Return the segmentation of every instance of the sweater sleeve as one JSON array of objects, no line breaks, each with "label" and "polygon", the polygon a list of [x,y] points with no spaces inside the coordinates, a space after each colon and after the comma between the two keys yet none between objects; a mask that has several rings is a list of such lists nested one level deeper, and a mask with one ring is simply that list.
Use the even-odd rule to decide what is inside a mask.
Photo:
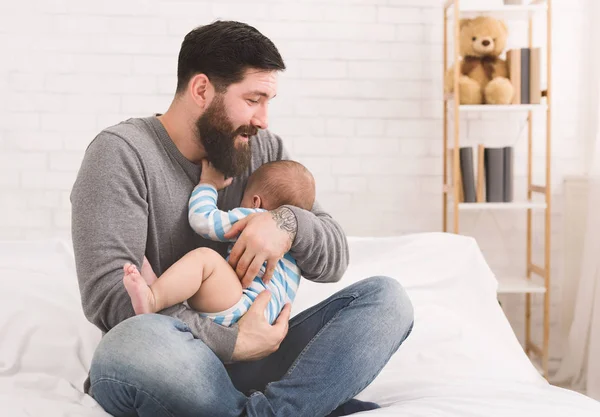
[{"label": "sweater sleeve", "polygon": [[[336,282],[340,280],[348,267],[349,259],[349,250],[346,236],[340,224],[316,202],[310,211],[293,206],[285,206],[293,212],[298,224],[296,236],[291,248],[290,253],[296,260],[302,272],[302,276],[312,281],[319,282]],[[269,156],[270,160],[288,160],[293,159],[285,148],[280,137],[269,132],[270,142],[270,148]]]},{"label": "sweater sleeve", "polygon": [[[131,262],[140,267],[145,254],[149,210],[146,183],[139,154],[122,137],[103,131],[88,147],[71,193],[72,213],[72,235],[77,273],[85,317],[105,333],[124,320],[134,315],[130,299],[122,283],[124,263]],[[237,326],[229,327],[221,326],[195,312],[182,303],[159,312],[179,319],[187,324],[195,337],[201,339],[226,363],[230,361],[237,337]]]},{"label": "sweater sleeve", "polygon": [[228,211],[222,211],[217,208],[217,200],[218,196],[216,188],[211,185],[201,183],[194,188],[189,201],[189,210],[188,217],[190,225],[194,231],[204,238],[216,241],[225,242],[235,241],[238,237],[227,240],[224,235],[231,230],[232,226],[240,220],[251,214],[266,211],[261,209],[238,208]]}]

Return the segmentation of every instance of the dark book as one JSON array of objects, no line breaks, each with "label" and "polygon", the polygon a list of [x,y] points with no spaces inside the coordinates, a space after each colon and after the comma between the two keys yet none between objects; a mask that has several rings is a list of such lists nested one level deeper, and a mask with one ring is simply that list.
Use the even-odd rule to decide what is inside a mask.
[{"label": "dark book", "polygon": [[504,202],[504,189],[503,185],[504,181],[504,152],[503,148],[485,148],[484,153],[485,176],[486,194],[486,202]]},{"label": "dark book", "polygon": [[531,104],[530,95],[530,64],[531,50],[528,48],[521,48],[521,86],[520,90],[521,94],[521,104]]},{"label": "dark book", "polygon": [[473,154],[473,150],[472,147],[461,147],[459,154],[464,200],[467,203],[476,203],[476,195]]},{"label": "dark book", "polygon": [[513,189],[514,179],[513,169],[514,163],[514,154],[513,147],[503,147],[503,187],[504,192],[503,199],[504,202],[512,202],[514,197]]}]

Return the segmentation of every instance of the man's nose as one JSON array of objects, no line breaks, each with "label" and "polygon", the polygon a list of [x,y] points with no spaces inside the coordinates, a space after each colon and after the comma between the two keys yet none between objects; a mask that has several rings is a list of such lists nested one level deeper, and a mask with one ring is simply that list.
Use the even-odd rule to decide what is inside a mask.
[{"label": "man's nose", "polygon": [[268,108],[266,104],[263,105],[259,107],[261,108],[254,114],[254,116],[251,121],[252,125],[260,129],[267,129],[268,127]]}]

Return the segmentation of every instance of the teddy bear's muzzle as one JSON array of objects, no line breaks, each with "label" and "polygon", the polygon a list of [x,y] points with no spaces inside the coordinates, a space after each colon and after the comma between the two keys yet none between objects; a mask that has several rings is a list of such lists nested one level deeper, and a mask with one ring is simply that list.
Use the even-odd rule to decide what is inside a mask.
[{"label": "teddy bear's muzzle", "polygon": [[473,48],[478,54],[482,54],[483,55],[488,54],[494,51],[495,46],[492,38],[483,38],[483,39],[479,39],[474,43]]}]

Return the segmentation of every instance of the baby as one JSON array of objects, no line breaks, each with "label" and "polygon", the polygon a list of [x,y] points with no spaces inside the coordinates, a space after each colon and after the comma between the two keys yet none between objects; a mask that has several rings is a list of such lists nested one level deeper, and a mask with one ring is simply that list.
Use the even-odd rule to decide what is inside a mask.
[{"label": "baby", "polygon": [[[224,326],[232,326],[246,312],[259,293],[267,289],[272,293],[265,315],[269,323],[273,323],[286,303],[293,302],[299,284],[301,273],[294,259],[287,252],[278,262],[272,278],[267,284],[262,280],[266,267],[266,262],[262,266],[259,273],[247,289],[243,289],[239,278],[234,270],[220,254],[210,248],[198,248],[188,253],[175,263],[157,279],[145,257],[141,274],[135,266],[129,263],[125,265],[123,282],[132,302],[136,314],[153,313],[186,300],[191,307],[207,317]],[[296,162],[287,160],[267,163],[258,168],[249,178],[240,207],[227,212],[217,210],[217,191],[231,184],[232,179],[225,180],[222,174],[206,161],[202,162],[201,180],[192,193],[189,203],[189,221],[192,228],[203,237],[211,240],[234,242],[237,238],[228,240],[223,237],[237,221],[251,214],[273,210],[283,205],[292,205],[311,211],[315,198],[315,181],[308,169]],[[228,248],[229,254],[233,245]]]}]

